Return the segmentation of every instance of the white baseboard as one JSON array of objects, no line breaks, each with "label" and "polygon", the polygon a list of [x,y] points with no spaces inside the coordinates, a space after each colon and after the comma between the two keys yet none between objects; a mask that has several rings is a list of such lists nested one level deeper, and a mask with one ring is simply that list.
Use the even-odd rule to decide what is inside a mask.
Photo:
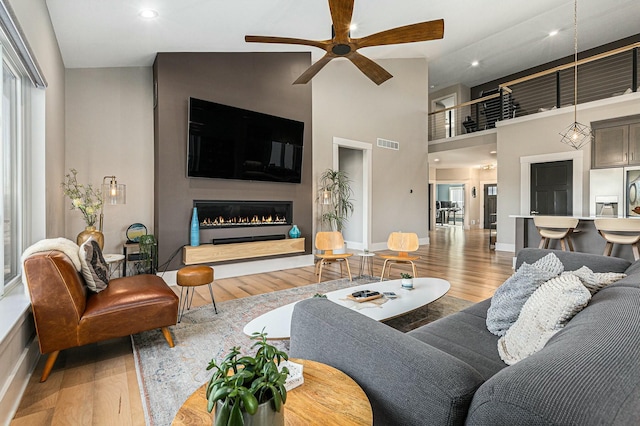
[{"label": "white baseboard", "polygon": [[[0,392],[0,424],[5,425],[9,425],[19,406],[20,402],[39,359],[40,355],[37,339],[34,337],[27,346],[23,348],[15,362],[3,389]],[[30,324],[26,321],[24,324]]]},{"label": "white baseboard", "polygon": [[[264,273],[287,269],[309,266],[313,266],[314,262],[314,255],[308,255],[284,257],[277,259],[273,259],[257,260],[231,264],[213,265],[215,279],[219,279],[235,277],[253,274]],[[177,270],[158,273],[169,285],[176,285],[176,280]]]}]

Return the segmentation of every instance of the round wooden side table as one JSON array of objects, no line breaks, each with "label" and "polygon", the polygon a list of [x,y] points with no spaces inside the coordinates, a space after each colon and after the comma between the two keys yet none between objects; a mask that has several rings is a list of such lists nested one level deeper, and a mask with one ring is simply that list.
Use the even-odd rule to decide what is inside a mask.
[{"label": "round wooden side table", "polygon": [[[367,396],[357,383],[343,372],[325,364],[308,360],[290,359],[295,362],[303,365],[304,384],[288,392],[285,407],[285,424],[289,426],[296,425],[319,425],[338,424],[343,426],[354,425],[373,425],[373,413]],[[212,425],[213,413],[207,413],[206,383],[193,393],[180,408],[173,421],[171,426],[202,425]]]}]

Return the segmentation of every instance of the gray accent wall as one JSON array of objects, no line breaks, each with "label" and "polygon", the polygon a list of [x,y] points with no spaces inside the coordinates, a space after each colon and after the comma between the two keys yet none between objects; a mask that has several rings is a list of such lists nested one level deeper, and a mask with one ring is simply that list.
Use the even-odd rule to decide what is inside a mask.
[{"label": "gray accent wall", "polygon": [[[159,241],[159,262],[163,263],[177,250],[189,243],[189,229],[193,200],[292,200],[294,205],[293,219],[306,239],[305,251],[310,254],[313,222],[312,165],[312,99],[311,84],[293,86],[292,82],[312,63],[310,53],[158,53],[154,65],[155,102],[154,115],[154,175],[154,231]],[[187,129],[189,97],[193,97],[300,121],[305,123],[302,184],[196,178],[187,178]],[[272,226],[206,230],[200,231],[200,243],[210,243],[212,238],[223,238],[288,233],[290,226]],[[183,253],[179,252],[167,269],[178,269]]]}]

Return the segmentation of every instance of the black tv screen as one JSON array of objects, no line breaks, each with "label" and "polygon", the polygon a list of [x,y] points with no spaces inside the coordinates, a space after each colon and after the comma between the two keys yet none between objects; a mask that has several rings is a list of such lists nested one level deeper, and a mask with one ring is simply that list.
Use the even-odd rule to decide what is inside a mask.
[{"label": "black tv screen", "polygon": [[188,177],[216,178],[267,181],[300,183],[303,153],[304,122],[297,121],[198,99],[189,98],[188,146],[188,162],[187,173]]}]

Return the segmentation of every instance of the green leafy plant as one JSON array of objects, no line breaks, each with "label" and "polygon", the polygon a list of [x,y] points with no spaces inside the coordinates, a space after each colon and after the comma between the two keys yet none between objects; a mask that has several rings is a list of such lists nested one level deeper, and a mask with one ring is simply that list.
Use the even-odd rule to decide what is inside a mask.
[{"label": "green leafy plant", "polygon": [[413,277],[413,276],[407,273],[401,273],[400,275],[402,279],[412,279]]},{"label": "green leafy plant", "polygon": [[153,273],[152,267],[153,257],[153,251],[156,244],[156,240],[153,234],[140,235],[138,242],[139,246],[140,260],[145,272],[149,272]]},{"label": "green leafy plant", "polygon": [[250,339],[257,341],[250,348],[258,348],[255,357],[247,356],[242,356],[239,347],[233,347],[219,364],[212,358],[206,370],[214,370],[206,389],[206,396],[208,400],[207,410],[211,412],[215,404],[220,400],[216,415],[215,426],[244,426],[243,411],[251,415],[255,414],[259,404],[271,401],[272,408],[279,412],[286,401],[287,393],[284,385],[289,371],[285,366],[280,371],[278,367],[282,360],[288,360],[288,354],[267,343],[266,334],[255,332]]},{"label": "green leafy plant", "polygon": [[353,191],[350,185],[350,181],[347,174],[343,171],[328,169],[322,173],[320,180],[321,192],[328,192],[331,196],[327,211],[323,211],[321,219],[325,223],[333,230],[342,232],[343,228],[349,217],[354,212],[354,206],[352,201]]}]

